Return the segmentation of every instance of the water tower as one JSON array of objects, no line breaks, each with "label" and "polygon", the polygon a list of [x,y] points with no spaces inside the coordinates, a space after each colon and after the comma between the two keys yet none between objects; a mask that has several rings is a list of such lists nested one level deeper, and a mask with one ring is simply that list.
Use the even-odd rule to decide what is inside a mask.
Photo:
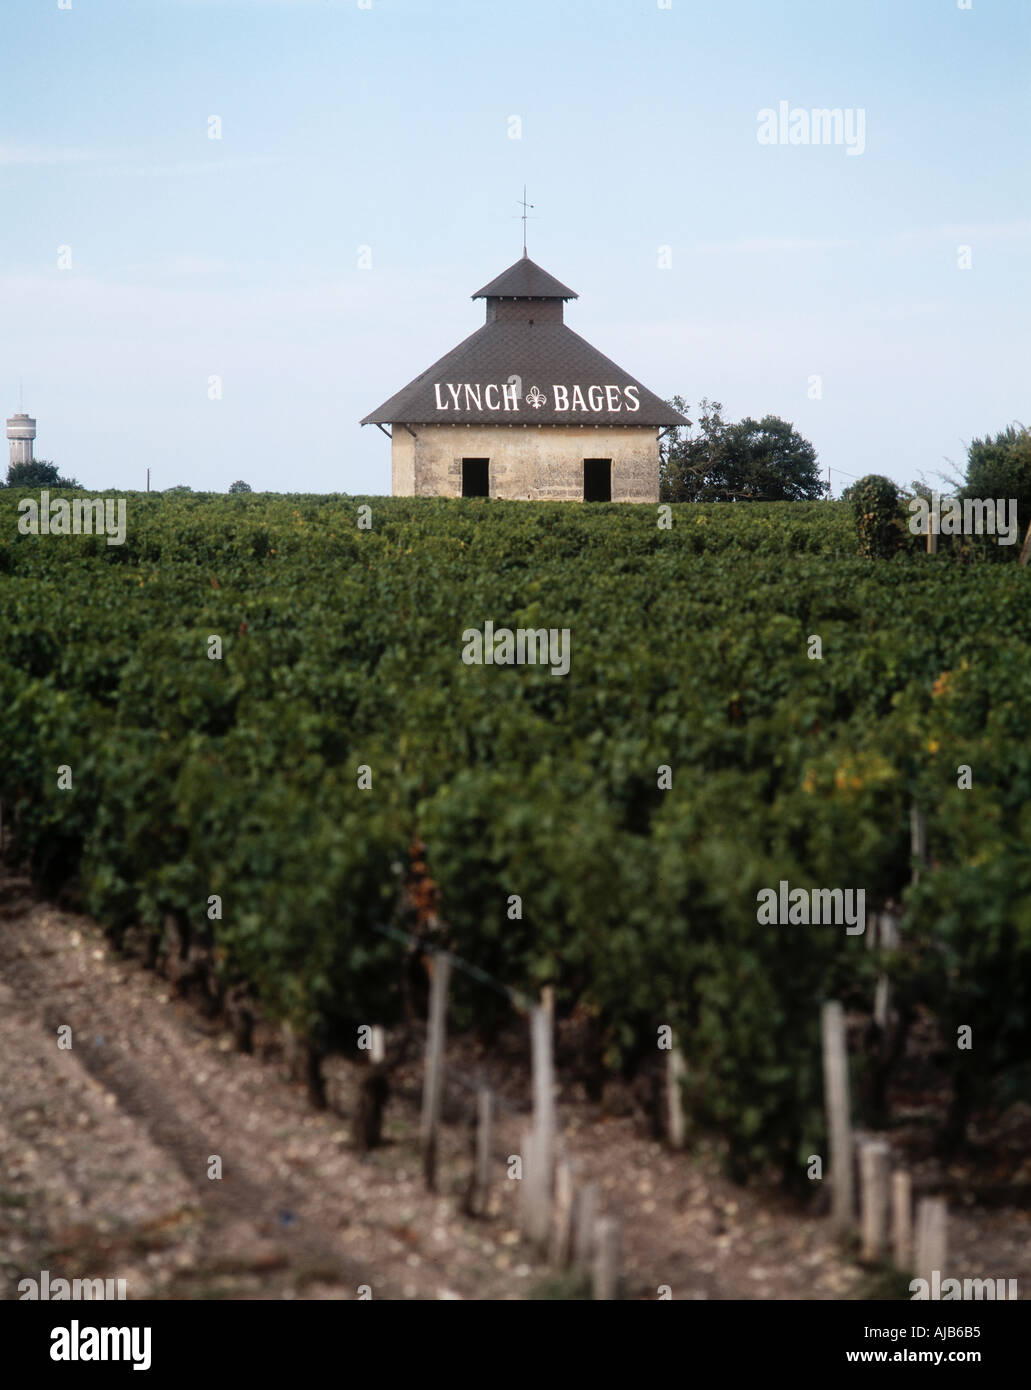
[{"label": "water tower", "polygon": [[36,420],[25,413],[18,413],[7,420],[7,437],[10,442],[10,464],[33,462],[33,442],[36,436]]}]

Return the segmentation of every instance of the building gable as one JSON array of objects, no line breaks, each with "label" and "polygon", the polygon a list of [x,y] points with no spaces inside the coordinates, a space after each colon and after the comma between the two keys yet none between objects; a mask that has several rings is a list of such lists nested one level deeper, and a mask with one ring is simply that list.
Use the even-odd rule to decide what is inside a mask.
[{"label": "building gable", "polygon": [[562,320],[563,301],[577,297],[574,292],[525,257],[473,295],[487,300],[487,322],[363,419],[361,424],[634,425],[652,428],[690,424],[686,418],[573,331]]}]

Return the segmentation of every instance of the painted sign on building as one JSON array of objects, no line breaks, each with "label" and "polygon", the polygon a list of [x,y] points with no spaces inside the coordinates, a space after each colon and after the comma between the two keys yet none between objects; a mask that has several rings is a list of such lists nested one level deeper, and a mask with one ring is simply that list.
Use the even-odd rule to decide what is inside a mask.
[{"label": "painted sign on building", "polygon": [[[619,413],[625,411],[632,414],[640,409],[640,401],[637,387],[631,384],[621,387],[614,384],[582,386],[553,383],[550,388],[552,409],[557,412]],[[519,411],[518,387],[515,383],[497,384],[446,383],[434,382],[435,410]],[[539,409],[549,404],[549,395],[534,384],[525,395],[525,402],[532,409]]]}]

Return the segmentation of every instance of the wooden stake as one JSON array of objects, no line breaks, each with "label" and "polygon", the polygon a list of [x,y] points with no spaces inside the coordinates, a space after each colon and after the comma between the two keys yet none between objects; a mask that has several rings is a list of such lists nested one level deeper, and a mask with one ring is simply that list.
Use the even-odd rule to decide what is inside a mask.
[{"label": "wooden stake", "polygon": [[359,1152],[366,1152],[382,1144],[382,1121],[384,1109],[389,1097],[389,1077],[385,1062],[385,1029],[379,1025],[372,1025],[370,1036],[369,1065],[359,1084],[359,1092],[353,1128],[355,1143]]},{"label": "wooden stake", "polygon": [[494,1098],[490,1089],[484,1085],[477,1094],[477,1121],[473,1211],[478,1215],[487,1216],[490,1196],[493,1145],[493,1128]]},{"label": "wooden stake", "polygon": [[1031,555],[1031,523],[1030,521],[1027,530],[1020,554],[1018,562],[1020,566],[1026,566]]},{"label": "wooden stake", "polygon": [[889,1195],[889,1172],[890,1152],[888,1144],[883,1141],[872,1140],[864,1143],[860,1150],[860,1158],[862,1260],[875,1265],[882,1260],[886,1242]]},{"label": "wooden stake", "polygon": [[534,1126],[542,1138],[541,1156],[549,1175],[553,1164],[555,1136],[555,1089],[553,1055],[553,991],[549,987],[542,992],[542,1003],[532,1014],[531,1031],[533,1078]]},{"label": "wooden stake", "polygon": [[896,1268],[902,1271],[909,1271],[912,1267],[912,1212],[911,1181],[909,1173],[902,1169],[896,1169],[892,1177],[892,1207],[893,1257]]},{"label": "wooden stake", "polygon": [[883,968],[883,956],[898,949],[899,939],[897,918],[891,912],[885,911],[877,915],[877,943],[881,953],[882,965],[877,977],[874,1006],[874,1020],[884,1033],[888,1029],[891,1007],[891,991],[889,979]]},{"label": "wooden stake", "polygon": [[939,1197],[933,1198],[920,1198],[917,1208],[915,1272],[918,1278],[927,1281],[929,1287],[932,1283],[934,1271],[938,1271],[940,1279],[947,1277],[945,1270],[947,1255],[947,1217],[945,1200]]},{"label": "wooden stake", "polygon": [[428,1188],[434,1191],[436,1180],[436,1154],[444,1079],[447,997],[452,961],[445,955],[439,954],[434,957],[431,985],[421,1126],[424,1177]]},{"label": "wooden stake", "polygon": [[542,1178],[543,1169],[539,1159],[539,1132],[534,1128],[523,1132],[521,1149],[522,1161],[522,1183],[520,1195],[520,1226],[525,1237],[541,1249],[547,1240],[547,1230],[545,1226],[543,1240],[541,1232],[548,1215],[548,1207],[545,1200]]},{"label": "wooden stake", "polygon": [[879,974],[876,981],[874,1004],[874,1021],[882,1031],[887,1028],[890,1000],[890,990],[887,975]]},{"label": "wooden stake", "polygon": [[619,1225],[613,1218],[601,1217],[596,1219],[594,1230],[594,1251],[592,1271],[593,1297],[597,1300],[612,1300],[616,1298],[619,1274]]},{"label": "wooden stake", "polygon": [[524,1144],[523,1182],[524,1210],[523,1226],[524,1232],[542,1254],[547,1250],[551,1218],[551,1176],[543,1158],[544,1147],[541,1133],[535,1128],[527,1133]]},{"label": "wooden stake", "polygon": [[854,1207],[852,1162],[853,1157],[847,1056],[843,1009],[839,1002],[826,1002],[821,1013],[825,1102],[829,1142],[830,1176],[832,1191],[832,1222],[837,1231],[844,1231],[852,1222]]},{"label": "wooden stake", "polygon": [[880,914],[876,913],[871,913],[867,915],[867,929],[865,933],[865,944],[868,949],[873,950],[877,948],[879,940],[879,928]]},{"label": "wooden stake", "polygon": [[572,1243],[574,1267],[580,1272],[585,1273],[590,1271],[592,1260],[598,1202],[598,1186],[590,1182],[576,1192],[573,1205],[573,1222]]},{"label": "wooden stake", "polygon": [[573,1207],[573,1172],[571,1163],[566,1159],[560,1159],[556,1165],[555,1176],[555,1191],[553,1207],[550,1254],[550,1262],[560,1268],[568,1267],[571,1257],[571,1242]]},{"label": "wooden stake", "polygon": [[[286,1078],[291,1081],[295,1081],[299,1078],[300,1066],[299,1062],[300,1048],[298,1037],[289,1021],[282,1021],[281,1032]],[[178,926],[169,921],[170,913],[166,918],[166,931],[172,925],[173,945],[169,953],[169,962],[174,970],[178,964],[179,948]]]},{"label": "wooden stake", "polygon": [[[549,1235],[555,1140],[555,1089],[552,1045],[553,1025],[553,991],[549,988],[542,992],[542,1004],[533,1010],[531,1017],[534,1119],[534,1141],[531,1158],[528,1219],[529,1223],[528,1235],[541,1248],[546,1247]],[[524,1181],[527,1176],[524,1159]]]},{"label": "wooden stake", "polygon": [[667,1131],[670,1145],[675,1149],[681,1149],[685,1146],[686,1132],[686,1120],[683,1102],[682,1081],[686,1073],[686,1064],[682,1053],[678,1047],[674,1046],[667,1055],[666,1082],[667,1114]]},{"label": "wooden stake", "polygon": [[898,949],[899,943],[898,917],[893,912],[885,911],[880,916],[880,944],[882,949],[886,951],[893,951]]},{"label": "wooden stake", "polygon": [[[886,1025],[888,1002],[887,979],[879,969],[875,984],[874,1009],[874,1021],[883,1030]],[[883,921],[883,913],[868,914],[866,937],[866,945],[871,950],[880,951],[882,945]]]}]

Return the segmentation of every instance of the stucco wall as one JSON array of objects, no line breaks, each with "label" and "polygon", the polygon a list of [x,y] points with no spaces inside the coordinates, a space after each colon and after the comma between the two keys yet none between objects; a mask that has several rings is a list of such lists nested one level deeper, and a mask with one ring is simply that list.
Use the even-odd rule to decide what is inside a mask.
[{"label": "stucco wall", "polygon": [[513,426],[413,425],[415,439],[403,425],[392,426],[392,483],[394,495],[461,496],[461,458],[487,457],[490,461],[490,496],[508,499],[582,501],[584,458],[611,458],[612,501],[658,503],[658,430],[652,426]]},{"label": "stucco wall", "polygon": [[391,431],[392,487],[392,496],[415,496],[415,447],[416,441],[403,425],[393,425]]}]

